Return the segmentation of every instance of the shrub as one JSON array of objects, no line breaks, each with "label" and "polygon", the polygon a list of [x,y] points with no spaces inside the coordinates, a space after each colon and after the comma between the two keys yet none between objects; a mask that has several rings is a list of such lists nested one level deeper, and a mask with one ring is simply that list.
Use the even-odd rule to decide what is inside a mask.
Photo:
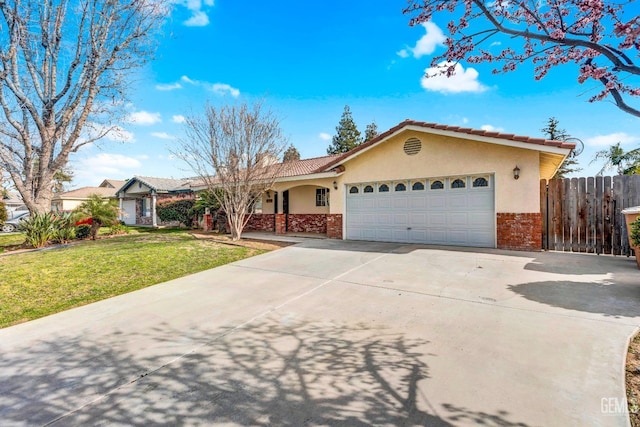
[{"label": "shrub", "polygon": [[45,246],[47,242],[56,238],[58,227],[57,223],[58,219],[56,216],[50,213],[38,214],[40,213],[34,213],[27,219],[20,222],[18,229],[25,233],[25,241],[35,248],[39,248]]},{"label": "shrub", "polygon": [[183,224],[187,227],[191,227],[194,215],[192,210],[194,206],[195,202],[193,199],[167,199],[157,202],[156,209],[157,214],[160,220],[167,222],[172,221],[177,221]]},{"label": "shrub", "polygon": [[60,214],[56,218],[55,223],[56,231],[54,239],[60,243],[66,243],[74,239],[75,237],[74,217],[72,213],[67,212]]},{"label": "shrub", "polygon": [[75,227],[75,237],[78,239],[85,239],[89,237],[91,233],[91,226],[86,224],[82,224],[80,225]]},{"label": "shrub", "polygon": [[129,234],[129,229],[125,225],[120,222],[117,223],[110,226],[109,235],[114,235]]},{"label": "shrub", "polygon": [[117,222],[117,217],[119,211],[115,200],[105,200],[100,195],[92,194],[89,198],[76,208],[76,212],[83,218],[91,217],[91,227],[90,236],[92,240],[96,239],[100,227],[104,225],[111,225]]},{"label": "shrub", "polygon": [[640,245],[640,217],[638,217],[635,221],[630,224],[631,226],[631,235],[630,233],[631,241],[631,245],[636,247]]},{"label": "shrub", "polygon": [[213,191],[207,190],[199,193],[197,198],[192,209],[192,214],[195,216],[203,216],[207,208],[212,213],[219,210],[221,206],[217,198],[222,198],[222,194],[223,194],[221,189],[217,189]]},{"label": "shrub", "polygon": [[1,200],[0,201],[0,224],[4,223],[8,218],[8,214],[7,212],[5,203]]}]

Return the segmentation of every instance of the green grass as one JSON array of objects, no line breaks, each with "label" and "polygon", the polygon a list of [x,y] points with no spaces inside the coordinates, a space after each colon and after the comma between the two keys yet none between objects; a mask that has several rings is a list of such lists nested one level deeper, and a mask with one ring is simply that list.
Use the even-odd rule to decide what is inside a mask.
[{"label": "green grass", "polygon": [[14,233],[10,234],[0,233],[0,253],[4,253],[3,252],[7,246],[12,246],[19,245],[24,243],[25,239],[24,235],[20,233]]},{"label": "green grass", "polygon": [[136,229],[129,235],[94,241],[87,241],[64,248],[17,254],[0,257],[0,327],[4,327],[132,291],[169,280],[255,255],[263,251],[248,248],[224,245],[208,240],[198,240],[183,230],[166,230]]}]

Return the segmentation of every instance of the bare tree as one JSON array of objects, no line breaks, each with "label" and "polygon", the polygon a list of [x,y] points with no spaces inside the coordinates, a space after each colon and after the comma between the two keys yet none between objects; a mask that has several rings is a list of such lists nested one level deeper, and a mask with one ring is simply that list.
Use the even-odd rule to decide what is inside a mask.
[{"label": "bare tree", "polygon": [[271,188],[287,163],[278,163],[287,145],[287,140],[282,134],[278,119],[269,111],[264,111],[260,102],[250,106],[246,104],[217,108],[208,104],[202,115],[187,118],[185,125],[187,137],[180,142],[180,151],[174,153],[188,164],[193,171],[216,197],[226,214],[233,240],[240,239],[242,231],[250,218],[252,208],[265,191]]},{"label": "bare tree", "polygon": [[0,167],[6,170],[30,211],[43,212],[50,210],[54,176],[57,171],[63,170],[71,153],[117,129],[110,121],[123,103],[129,74],[149,58],[153,47],[154,33],[168,12],[167,3],[155,0],[0,0],[0,118]]}]

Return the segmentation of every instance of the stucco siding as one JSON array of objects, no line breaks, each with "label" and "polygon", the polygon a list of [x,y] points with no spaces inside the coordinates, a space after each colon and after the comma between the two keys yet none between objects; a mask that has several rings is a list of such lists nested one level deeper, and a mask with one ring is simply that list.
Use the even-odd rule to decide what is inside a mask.
[{"label": "stucco siding", "polygon": [[[304,185],[306,186],[294,187],[289,190],[289,213],[294,214],[324,214],[329,213],[329,206],[316,206],[316,189],[320,187]],[[330,196],[331,196],[331,192],[329,192]]]},{"label": "stucco siding", "polygon": [[[475,175],[489,173],[495,175],[495,185],[496,211],[518,213],[539,211],[539,153],[536,151],[427,134],[408,130],[388,140],[344,164],[346,171],[337,180],[340,186],[339,191],[332,195],[331,204],[331,212],[343,212],[344,194],[344,184],[349,183],[375,182],[402,179]],[[406,155],[403,149],[405,141],[413,137],[418,139],[423,143],[420,152],[414,155]],[[517,165],[520,169],[520,180],[513,179],[513,168]]]}]

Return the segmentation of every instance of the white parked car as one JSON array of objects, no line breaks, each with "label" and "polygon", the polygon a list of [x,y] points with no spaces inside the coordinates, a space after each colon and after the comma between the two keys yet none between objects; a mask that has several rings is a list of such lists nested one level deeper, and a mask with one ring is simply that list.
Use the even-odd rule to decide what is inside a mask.
[{"label": "white parked car", "polygon": [[26,206],[27,205],[21,205],[12,210],[7,211],[8,215],[8,219],[12,219],[23,216],[24,214],[29,212]]},{"label": "white parked car", "polygon": [[29,218],[30,214],[28,211],[25,213],[23,213],[17,216],[15,216],[11,219],[7,220],[1,227],[2,232],[4,232],[8,233],[16,231],[20,222],[21,221]]}]

